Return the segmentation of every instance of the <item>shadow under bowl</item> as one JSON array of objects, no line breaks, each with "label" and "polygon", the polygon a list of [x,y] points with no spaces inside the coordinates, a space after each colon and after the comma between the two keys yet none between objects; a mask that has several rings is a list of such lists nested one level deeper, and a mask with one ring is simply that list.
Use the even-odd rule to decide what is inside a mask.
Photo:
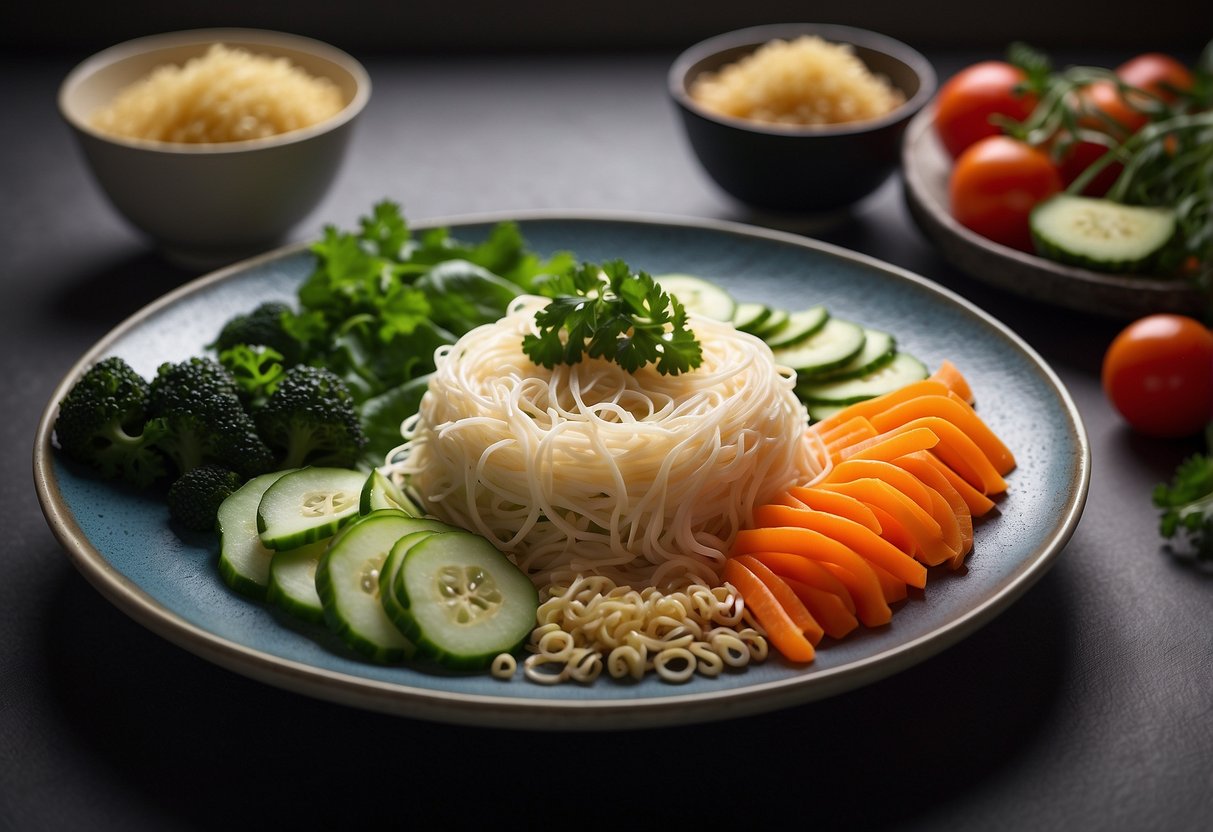
[{"label": "shadow under bowl", "polygon": [[[668,76],[669,93],[678,107],[691,147],[709,176],[726,192],[753,207],[786,212],[818,212],[838,209],[855,203],[876,190],[898,166],[901,138],[910,119],[927,103],[937,88],[934,69],[924,56],[903,43],[876,33],[851,27],[808,23],[764,25],[735,31],[700,42],[683,52],[673,63]],[[874,75],[883,76],[904,95],[904,103],[883,117],[857,122],[817,126],[784,126],[739,119],[710,112],[692,99],[688,90],[697,77],[739,60],[773,39],[791,40],[802,35],[816,35],[832,43],[848,44]]]}]

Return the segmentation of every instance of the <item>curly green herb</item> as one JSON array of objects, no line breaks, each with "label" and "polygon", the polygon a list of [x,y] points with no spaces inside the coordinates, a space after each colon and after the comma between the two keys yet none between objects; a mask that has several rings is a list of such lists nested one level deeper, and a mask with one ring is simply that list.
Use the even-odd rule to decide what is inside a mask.
[{"label": "curly green herb", "polygon": [[685,308],[677,298],[663,291],[653,278],[645,272],[634,273],[624,262],[616,260],[599,265],[586,264],[550,279],[539,288],[552,301],[535,315],[539,334],[524,336],[523,351],[532,361],[550,369],[558,364],[577,364],[584,355],[612,361],[632,373],[651,363],[660,374],[676,375],[698,367],[702,360],[702,350],[692,331],[688,328]]}]

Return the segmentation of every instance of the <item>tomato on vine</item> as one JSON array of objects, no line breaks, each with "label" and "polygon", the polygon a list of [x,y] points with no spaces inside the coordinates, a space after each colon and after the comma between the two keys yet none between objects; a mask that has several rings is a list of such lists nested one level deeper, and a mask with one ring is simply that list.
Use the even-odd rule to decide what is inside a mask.
[{"label": "tomato on vine", "polygon": [[951,78],[940,88],[936,101],[934,125],[937,134],[949,154],[954,158],[982,138],[999,135],[1001,128],[990,119],[994,116],[1002,116],[1017,121],[1025,120],[1036,106],[1036,97],[1029,93],[1020,94],[1020,86],[1027,81],[1027,74],[1021,69],[1009,63],[1000,61],[984,61],[965,68]]},{"label": "tomato on vine", "polygon": [[998,135],[985,138],[972,145],[957,160],[948,183],[952,215],[961,224],[984,237],[998,243],[1025,251],[1033,251],[1029,220],[1032,209],[1039,203],[1061,191],[1063,186],[1060,175],[1046,152],[1007,136]]},{"label": "tomato on vine", "polygon": [[1094,129],[1122,129],[1127,133],[1135,133],[1150,120],[1149,110],[1154,103],[1152,95],[1165,102],[1175,101],[1177,93],[1191,89],[1194,82],[1193,74],[1186,66],[1170,56],[1160,53],[1143,53],[1116,67],[1115,75],[1121,83],[1143,91],[1149,95],[1121,89],[1113,80],[1098,80],[1081,92],[1084,108],[1092,114],[1084,118],[1084,124]]}]

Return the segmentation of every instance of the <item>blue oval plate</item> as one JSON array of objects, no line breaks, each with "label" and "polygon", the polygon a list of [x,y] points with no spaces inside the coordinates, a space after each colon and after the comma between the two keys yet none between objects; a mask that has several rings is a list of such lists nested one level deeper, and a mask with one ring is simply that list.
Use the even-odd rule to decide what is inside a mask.
[{"label": "blue oval plate", "polygon": [[[182,287],[129,318],[84,355],[58,387],[41,420],[34,453],[36,487],[47,521],[78,569],[108,599],[149,629],[210,661],[262,681],[321,698],[410,717],[471,724],[549,729],[600,729],[698,722],[771,710],[844,692],[918,663],[969,634],[1007,607],[1047,570],[1079,522],[1089,485],[1089,448],[1075,405],[1055,375],[1027,345],[992,317],[929,281],[872,259],[792,235],[733,224],[638,217],[530,215],[516,219],[532,249],[545,253],[569,249],[585,260],[622,259],[650,273],[686,272],[714,279],[739,298],[795,308],[824,304],[836,315],[897,334],[900,346],[933,367],[950,358],[969,378],[981,413],[1019,457],[1007,496],[977,530],[975,547],[963,571],[934,571],[923,594],[900,603],[891,623],[824,646],[811,666],[794,666],[775,656],[744,671],[672,685],[651,677],[637,683],[600,679],[592,685],[542,686],[517,677],[508,683],[484,675],[452,675],[409,666],[379,666],[360,660],[320,629],[308,629],[230,591],[217,574],[217,542],[207,535],[184,541],[169,529],[163,501],[90,478],[54,454],[51,441],[56,404],[85,369],[103,356],[117,354],[149,378],[161,362],[201,354],[226,319],[267,299],[291,300],[314,263],[306,248],[287,248],[227,268]],[[499,216],[440,222],[470,241],[483,237]]]}]

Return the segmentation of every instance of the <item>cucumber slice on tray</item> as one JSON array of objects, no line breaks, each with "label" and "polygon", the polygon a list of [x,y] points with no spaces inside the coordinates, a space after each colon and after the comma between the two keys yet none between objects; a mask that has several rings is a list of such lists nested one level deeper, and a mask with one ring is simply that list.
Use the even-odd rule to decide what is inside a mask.
[{"label": "cucumber slice on tray", "polygon": [[773,313],[773,309],[765,304],[750,302],[742,302],[737,304],[733,319],[733,324],[737,330],[756,335]]},{"label": "cucumber slice on tray", "polygon": [[822,330],[828,323],[830,316],[825,307],[819,305],[808,309],[790,313],[786,325],[767,339],[768,346],[774,351],[790,348],[805,342]]},{"label": "cucumber slice on tray", "polygon": [[256,598],[264,598],[268,587],[271,561],[274,551],[263,544],[258,534],[257,521],[258,506],[266,490],[287,472],[283,471],[261,475],[250,480],[224,500],[217,512],[217,521],[220,537],[219,572],[225,583],[237,591]]},{"label": "cucumber slice on tray", "polygon": [[256,520],[262,543],[268,548],[278,550],[290,549],[331,536],[343,525],[359,513],[361,493],[366,483],[367,474],[348,469],[317,467],[308,467],[287,473],[271,484],[262,497],[257,507]]},{"label": "cucumber slice on tray", "polygon": [[419,517],[424,514],[407,494],[379,469],[375,469],[366,480],[360,496],[359,514],[367,514],[375,510],[391,508],[400,509],[411,516]]},{"label": "cucumber slice on tray", "polygon": [[535,627],[539,596],[529,578],[484,538],[467,532],[457,531],[403,538],[392,552],[404,548],[399,565],[385,581],[384,606],[390,610],[397,626],[422,653],[449,667],[471,669],[486,668],[497,654],[515,651]]},{"label": "cucumber slice on tray", "polygon": [[835,369],[802,379],[807,382],[827,379],[836,380],[854,378],[870,374],[892,361],[897,353],[895,340],[891,334],[882,331],[864,328],[865,338],[863,348],[850,362]]},{"label": "cucumber slice on tray", "polygon": [[290,615],[313,624],[322,624],[324,620],[323,606],[316,588],[315,576],[320,560],[330,544],[330,539],[324,539],[290,550],[275,552],[270,562],[269,577],[266,600]]},{"label": "cucumber slice on tray", "polygon": [[375,661],[385,663],[398,662],[415,654],[415,648],[389,618],[380,602],[379,574],[393,546],[406,535],[423,529],[417,525],[424,522],[394,510],[382,510],[359,518],[330,546],[321,559],[316,572],[316,587],[329,628],[355,650]]},{"label": "cucumber slice on tray", "polygon": [[927,378],[929,374],[924,364],[916,358],[906,353],[898,353],[892,360],[868,374],[854,378],[814,381],[797,384],[796,393],[811,406],[815,404],[830,405],[845,405],[876,397],[900,388],[912,382]]},{"label": "cucumber slice on tray", "polygon": [[790,323],[790,311],[780,308],[773,308],[769,316],[752,334],[768,342],[785,328]]},{"label": "cucumber slice on tray", "polygon": [[854,359],[864,347],[865,337],[863,328],[852,322],[830,317],[821,329],[804,341],[785,349],[773,349],[774,357],[778,363],[797,371],[798,376],[821,373],[844,366]]},{"label": "cucumber slice on tray", "polygon": [[736,302],[730,294],[720,286],[698,277],[685,274],[667,274],[653,277],[662,290],[675,296],[683,305],[687,311],[725,322],[732,321],[737,307]]}]

